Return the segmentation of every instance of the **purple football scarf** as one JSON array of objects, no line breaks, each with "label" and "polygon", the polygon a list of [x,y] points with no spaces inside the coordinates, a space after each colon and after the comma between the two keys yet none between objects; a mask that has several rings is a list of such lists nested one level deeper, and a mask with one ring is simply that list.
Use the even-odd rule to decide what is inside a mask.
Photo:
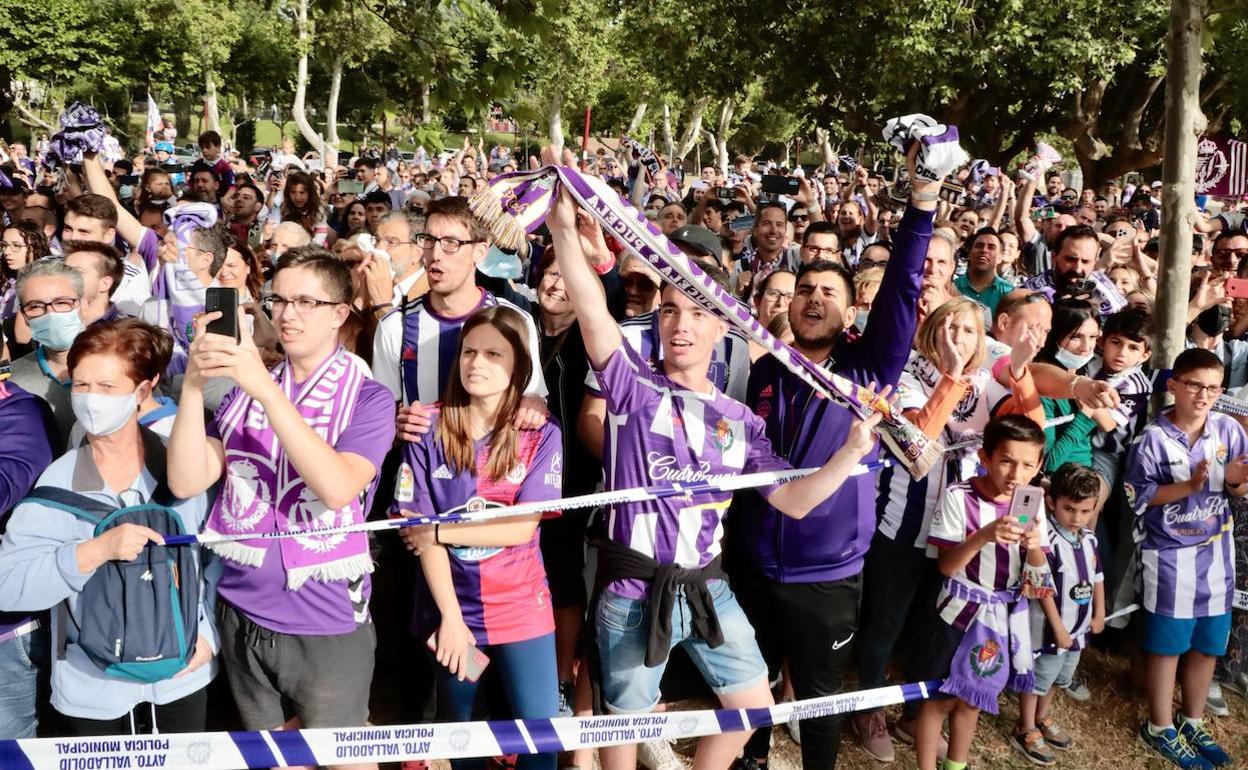
[{"label": "purple football scarf", "polygon": [[91,106],[75,101],[60,115],[59,120],[62,130],[52,137],[48,154],[45,160],[45,165],[54,166],[76,164],[82,163],[84,150],[98,153],[102,148],[106,136],[102,120],[98,112]]},{"label": "purple football scarf", "polygon": [[195,317],[204,311],[206,290],[199,278],[188,266],[185,259],[185,250],[195,229],[212,227],[218,220],[217,208],[211,204],[195,202],[182,204],[165,210],[164,217],[178,244],[179,257],[176,263],[158,261],[151,275],[156,324],[170,331],[175,341],[175,349],[169,369],[170,374],[185,371],[187,353],[193,332]]},{"label": "purple football scarf", "polygon": [[867,388],[818,366],[767,332],[746,306],[720,286],[661,234],[657,227],[600,180],[564,166],[548,166],[536,170],[515,172],[497,177],[473,197],[471,207],[492,231],[500,247],[516,248],[526,240],[527,233],[537,229],[555,203],[560,188],[565,186],[577,201],[630,252],[644,260],[691,299],[767,349],[783,365],[820,393],[864,418],[877,411],[884,416],[876,432],[915,478],[923,478],[943,451],[939,443],[931,440],[882,399],[874,398]]},{"label": "purple football scarf", "polygon": [[1017,692],[1030,692],[1034,684],[1033,658],[1031,643],[1029,601],[1018,591],[991,591],[953,579],[945,579],[946,589],[950,596],[978,603],[979,607],[950,662],[950,672],[939,688],[940,692],[956,697],[970,705],[994,715],[998,713],[998,696],[1007,687]]},{"label": "purple football scarf", "polygon": [[[327,510],[288,460],[260,404],[240,391],[217,422],[225,451],[225,482],[206,524],[204,534],[289,533],[364,523],[363,495],[337,510]],[[271,372],[281,389],[311,428],[332,447],[351,420],[361,387],[368,375],[357,360],[340,346],[298,389],[287,360]],[[356,579],[373,570],[365,532],[359,532],[283,537],[278,543],[289,590],[298,590],[309,578],[325,582]],[[218,542],[208,545],[222,557],[246,566],[260,566],[267,548],[263,541]]]}]

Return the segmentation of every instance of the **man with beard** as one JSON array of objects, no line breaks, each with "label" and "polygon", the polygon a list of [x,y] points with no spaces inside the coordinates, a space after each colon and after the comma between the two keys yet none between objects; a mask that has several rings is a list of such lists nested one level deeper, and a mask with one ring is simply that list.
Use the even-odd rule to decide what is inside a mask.
[{"label": "man with beard", "polygon": [[1064,298],[1076,298],[1087,299],[1097,306],[1102,316],[1107,316],[1126,306],[1126,300],[1103,272],[1093,270],[1101,249],[1096,231],[1084,225],[1075,225],[1064,230],[1058,237],[1054,245],[1055,255],[1052,268],[1027,280],[1023,285],[1027,288],[1043,292],[1052,301]]},{"label": "man with beard", "polygon": [[997,305],[1002,297],[1014,289],[1013,284],[997,275],[997,265],[1003,250],[1002,240],[994,229],[987,228],[973,234],[967,245],[966,251],[968,255],[967,272],[954,280],[955,288],[963,295],[974,299],[989,309],[989,318],[995,313]]},{"label": "man with beard", "polygon": [[[734,552],[733,586],[751,622],[772,674],[778,673],[781,661],[787,660],[797,699],[837,693],[856,631],[864,557],[875,529],[874,474],[862,474],[850,480],[800,521],[789,520],[754,492],[738,493],[730,528]],[[897,343],[914,338],[916,311],[940,182],[917,182],[893,242],[893,252],[862,337],[850,342],[843,333],[853,321],[854,277],[843,265],[821,260],[801,266],[788,312],[797,352],[859,383],[895,384],[906,362],[910,346]],[[749,379],[746,403],[766,424],[766,435],[777,452],[795,467],[822,466],[845,442],[853,416],[848,409],[820,396],[770,355],[755,363]],[[840,719],[832,715],[801,723],[803,766],[835,767],[840,741]],[[881,740],[892,753],[881,715],[863,723],[863,742],[882,755]],[[745,757],[763,765],[767,757],[769,734],[762,730],[746,746]],[[917,146],[907,155],[911,179],[918,179],[914,173]]]}]

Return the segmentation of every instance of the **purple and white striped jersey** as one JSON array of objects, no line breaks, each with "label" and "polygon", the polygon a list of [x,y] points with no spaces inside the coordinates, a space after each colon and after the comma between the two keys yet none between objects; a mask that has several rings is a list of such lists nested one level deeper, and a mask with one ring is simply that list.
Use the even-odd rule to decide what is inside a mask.
[{"label": "purple and white striped jersey", "polygon": [[[930,522],[950,484],[972,478],[977,474],[978,458],[974,448],[947,454],[942,462],[935,463],[926,478],[914,480],[904,468],[885,468],[878,475],[876,506],[878,522],[877,531],[890,540],[912,544],[916,547],[927,548]],[[986,367],[965,374],[970,384],[964,396],[955,407],[939,438],[946,445],[962,441],[966,435],[982,433],[997,406],[1010,395],[1009,390],[998,383]],[[926,358],[914,351],[897,384],[897,405],[901,410],[921,409],[932,395],[942,375]],[[935,555],[929,547],[929,555]]]},{"label": "purple and white striped jersey", "polygon": [[1106,381],[1117,390],[1120,396],[1120,405],[1108,412],[1117,427],[1111,431],[1094,431],[1091,439],[1093,448],[1099,451],[1119,455],[1126,452],[1135,437],[1142,429],[1148,402],[1153,392],[1153,381],[1152,370],[1137,366],[1123,372],[1111,374],[1102,370],[1102,359],[1098,355],[1089,366],[1088,375],[1094,379]]},{"label": "purple and white striped jersey", "polygon": [[[1128,501],[1136,513],[1135,538],[1139,548],[1143,575],[1143,607],[1158,615],[1182,619],[1217,616],[1231,611],[1234,583],[1234,546],[1231,535],[1231,512],[1224,486],[1226,462],[1248,450],[1248,438],[1233,417],[1210,412],[1202,435],[1190,446],[1187,435],[1170,421],[1168,410],[1145,428],[1128,461],[1125,489]],[[1203,460],[1208,460],[1208,476],[1202,489],[1161,507],[1150,504],[1160,486],[1190,480],[1193,468]]]},{"label": "purple and white striped jersey", "polygon": [[424,295],[387,314],[380,322],[374,336],[373,369],[374,378],[389,389],[396,400],[406,405],[412,403],[431,404],[442,400],[457,348],[460,332],[466,320],[480,309],[497,305],[508,307],[520,315],[528,331],[528,346],[533,366],[529,383],[525,390],[526,395],[548,396],[542,372],[538,336],[531,315],[508,301],[481,289],[481,301],[468,313],[459,317],[445,317],[438,314],[429,306],[429,294]]},{"label": "purple and white striped jersey", "polygon": [[[928,543],[933,546],[947,548],[959,545],[996,519],[1007,517],[1011,500],[993,501],[983,496],[973,480],[953,484],[948,487],[932,520]],[[1010,590],[1019,586],[1025,554],[1021,546],[988,543],[952,578],[971,586],[977,586],[988,592]],[[952,596],[943,585],[936,604],[941,618],[955,628],[965,630],[979,608],[979,603]]]},{"label": "purple and white striped jersey", "polygon": [[[1079,651],[1085,646],[1092,619],[1094,586],[1104,580],[1097,547],[1097,539],[1091,530],[1085,528],[1074,534],[1057,524],[1049,526],[1049,552],[1047,558],[1055,589],[1054,599],[1065,630],[1072,637],[1073,643],[1069,651]],[[1036,651],[1051,654],[1058,652],[1055,635],[1046,618],[1040,601],[1031,601],[1032,645]]]},{"label": "purple and white striped jersey", "polygon": [[[765,423],[740,402],[731,399],[715,388],[705,395],[680,387],[656,369],[626,342],[622,343],[597,374],[607,406],[603,462],[606,489],[699,482],[754,472],[790,469],[790,464],[775,455],[765,433]],[[721,553],[722,523],[732,497],[727,491],[612,506],[607,517],[608,537],[663,564],[673,563],[690,568],[705,566]],[[630,580],[611,583],[607,589],[627,598],[644,598],[649,591],[646,581]],[[776,487],[766,486],[757,491],[766,498]]]}]

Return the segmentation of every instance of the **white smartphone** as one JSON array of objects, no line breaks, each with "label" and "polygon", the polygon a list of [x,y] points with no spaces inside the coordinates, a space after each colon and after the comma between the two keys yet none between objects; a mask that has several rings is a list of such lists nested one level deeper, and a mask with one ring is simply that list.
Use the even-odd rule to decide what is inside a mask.
[{"label": "white smartphone", "polygon": [[1009,515],[1015,518],[1024,532],[1030,532],[1041,526],[1044,492],[1040,486],[1015,486],[1010,506]]}]

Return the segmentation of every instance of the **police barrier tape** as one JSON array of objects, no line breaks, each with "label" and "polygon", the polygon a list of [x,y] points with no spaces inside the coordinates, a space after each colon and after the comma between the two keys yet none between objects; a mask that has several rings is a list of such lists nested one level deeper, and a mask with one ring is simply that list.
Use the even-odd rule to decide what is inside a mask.
[{"label": "police barrier tape", "polygon": [[190,770],[235,770],[300,765],[316,766],[360,762],[451,759],[567,751],[664,739],[673,740],[763,728],[791,721],[836,714],[844,714],[929,698],[940,684],[939,680],[893,686],[779,704],[766,708],[681,711],[646,715],[577,717],[286,731],[251,731],[11,740],[0,741],[0,767],[4,770],[130,770],[136,768],[184,768]]},{"label": "police barrier tape", "polygon": [[[413,526],[483,521],[634,502],[644,502],[671,497],[685,497],[696,494],[739,490],[782,483],[814,473],[819,468],[801,468],[782,471],[760,472],[606,491],[550,500],[504,506],[493,505],[480,498],[474,498],[458,508],[436,514],[377,520],[339,526],[301,530],[258,532],[242,534],[194,534],[165,536],[163,544],[169,546],[319,536],[396,529]],[[900,465],[900,461],[890,458],[858,464],[849,473],[850,477],[859,476]],[[943,448],[944,453],[975,448],[982,443],[982,436],[973,436]],[[1045,423],[1046,428],[1060,425],[1071,420],[1071,416],[1056,418]]]}]

